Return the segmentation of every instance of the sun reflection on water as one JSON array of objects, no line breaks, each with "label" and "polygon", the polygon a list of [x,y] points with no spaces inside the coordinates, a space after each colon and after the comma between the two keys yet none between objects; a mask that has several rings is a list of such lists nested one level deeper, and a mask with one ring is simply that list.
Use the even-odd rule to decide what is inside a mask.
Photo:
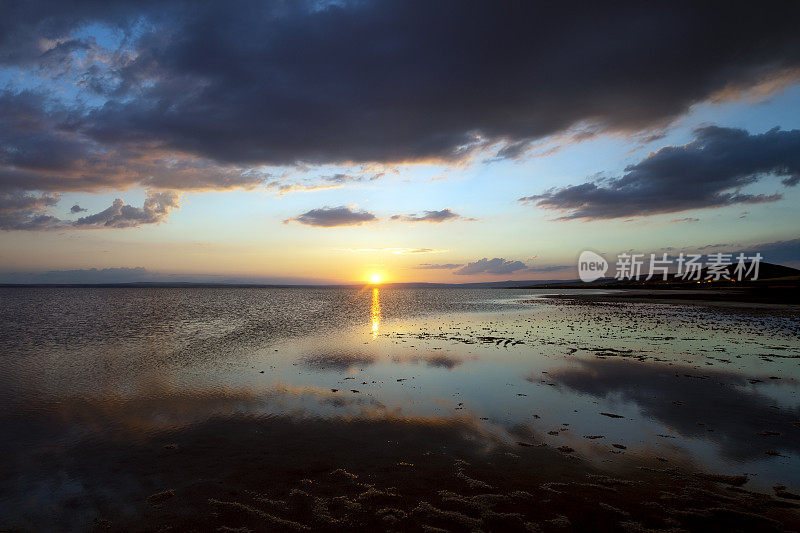
[{"label": "sun reflection on water", "polygon": [[371,315],[372,321],[372,338],[376,339],[378,335],[380,323],[381,315],[381,311],[379,295],[379,288],[373,288],[372,293]]}]

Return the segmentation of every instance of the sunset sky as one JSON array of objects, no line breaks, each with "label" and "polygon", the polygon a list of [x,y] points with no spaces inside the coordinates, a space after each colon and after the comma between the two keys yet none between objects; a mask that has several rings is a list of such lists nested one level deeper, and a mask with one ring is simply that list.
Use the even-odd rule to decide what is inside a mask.
[{"label": "sunset sky", "polygon": [[574,279],[577,255],[587,249],[613,256],[622,251],[655,252],[759,251],[769,261],[800,267],[800,36],[791,3],[761,4],[758,12],[725,4],[577,6],[515,2],[234,2],[194,4],[182,2],[66,2],[4,3],[0,36],[0,281],[50,281],[227,280],[293,283],[362,282],[377,272],[387,281],[471,282],[516,279]]}]

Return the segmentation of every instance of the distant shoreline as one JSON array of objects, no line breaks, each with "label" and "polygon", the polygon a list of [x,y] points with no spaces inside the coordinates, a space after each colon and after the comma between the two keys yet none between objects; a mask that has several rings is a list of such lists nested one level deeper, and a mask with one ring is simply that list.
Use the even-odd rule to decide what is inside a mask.
[{"label": "distant shoreline", "polygon": [[509,281],[466,283],[457,284],[416,282],[406,283],[383,283],[374,285],[369,283],[331,284],[267,284],[224,282],[213,283],[199,282],[118,282],[96,283],[0,283],[0,288],[312,288],[316,289],[327,288],[360,288],[364,287],[387,288],[449,288],[460,289],[483,288],[506,289],[522,289],[539,288],[539,284],[544,285],[554,283],[574,283],[570,281]]}]

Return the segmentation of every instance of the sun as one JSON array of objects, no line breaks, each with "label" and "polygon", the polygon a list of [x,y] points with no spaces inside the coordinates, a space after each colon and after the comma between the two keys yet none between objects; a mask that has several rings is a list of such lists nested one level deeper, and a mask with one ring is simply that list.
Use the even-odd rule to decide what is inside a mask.
[{"label": "sun", "polygon": [[372,274],[371,274],[369,279],[371,284],[378,284],[382,282],[382,278],[380,274],[376,273]]}]

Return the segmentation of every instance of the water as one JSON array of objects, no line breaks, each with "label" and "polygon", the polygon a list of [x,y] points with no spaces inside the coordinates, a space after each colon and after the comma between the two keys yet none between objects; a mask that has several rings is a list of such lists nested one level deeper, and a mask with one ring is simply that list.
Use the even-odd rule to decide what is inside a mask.
[{"label": "water", "polygon": [[[212,424],[233,432],[249,423],[269,423],[265,440],[290,427],[279,439],[292,440],[303,426],[303,439],[282,456],[326,453],[333,432],[351,431],[355,424],[380,423],[384,431],[455,431],[477,448],[489,441],[571,448],[569,455],[594,468],[618,470],[643,459],[718,473],[750,476],[749,488],[767,490],[776,483],[800,489],[800,402],[797,395],[800,354],[800,317],[793,308],[734,308],[640,303],[597,305],[542,298],[542,290],[434,289],[86,288],[0,288],[0,419],[3,429],[0,527],[41,527],[41,516],[51,516],[60,527],[82,528],[100,513],[140,514],[140,507],[120,504],[175,480],[154,466],[168,450],[202,445],[207,457],[226,433],[200,431]],[[180,478],[187,486],[208,475]],[[205,457],[198,451],[190,465]],[[376,453],[372,444],[362,454]]]}]

